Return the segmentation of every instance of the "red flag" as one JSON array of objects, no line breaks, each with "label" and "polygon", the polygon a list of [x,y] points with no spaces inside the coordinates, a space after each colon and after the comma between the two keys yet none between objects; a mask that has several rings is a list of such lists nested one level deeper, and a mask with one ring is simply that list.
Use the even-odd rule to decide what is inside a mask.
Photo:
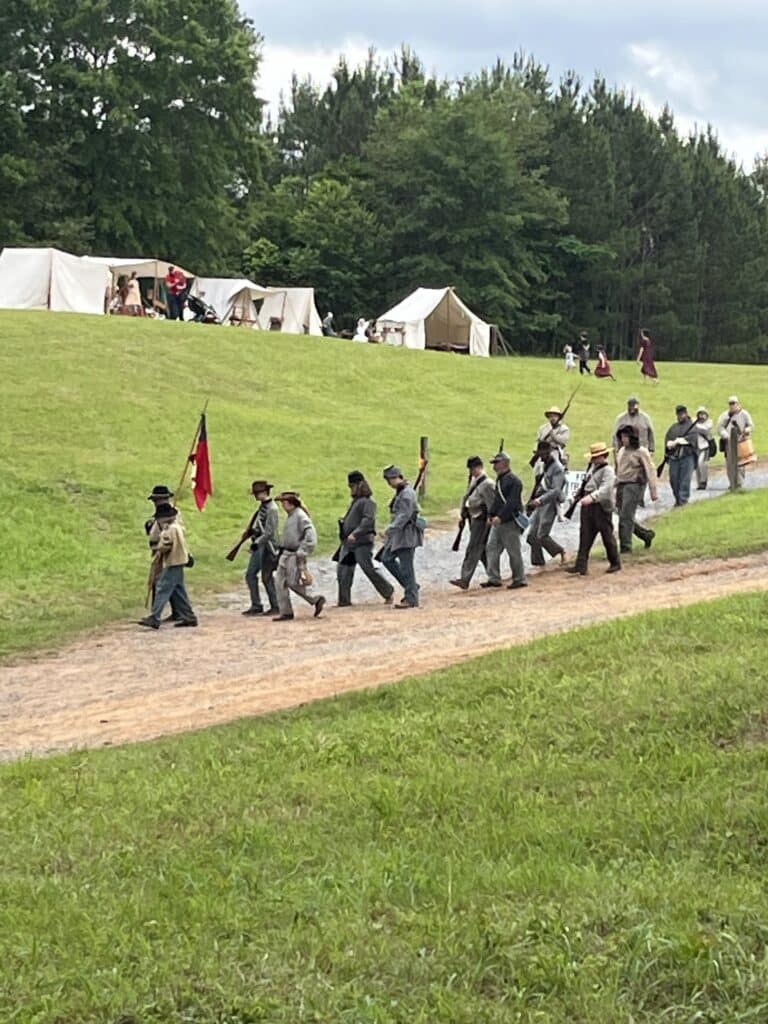
[{"label": "red flag", "polygon": [[196,450],[191,459],[194,465],[194,496],[198,509],[202,511],[208,497],[213,493],[206,424],[206,416],[202,413]]}]

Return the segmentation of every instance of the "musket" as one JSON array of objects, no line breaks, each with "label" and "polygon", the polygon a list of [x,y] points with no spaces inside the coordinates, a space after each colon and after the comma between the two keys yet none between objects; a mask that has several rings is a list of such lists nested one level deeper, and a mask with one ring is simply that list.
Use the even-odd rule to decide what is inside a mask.
[{"label": "musket", "polygon": [[248,540],[252,533],[259,511],[258,507],[250,520],[246,529],[239,540],[230,550],[226,555],[226,559],[229,561],[234,561],[242,545]]},{"label": "musket", "polygon": [[[586,485],[589,480],[586,473],[570,505],[564,514],[564,518],[570,521],[574,515],[575,511],[581,500],[585,497],[586,491]],[[589,465],[586,470],[589,471]]]},{"label": "musket", "polygon": [[[564,409],[558,416],[556,424],[550,426],[555,426],[560,424],[568,413],[574,397],[582,385],[578,384],[574,389],[569,398]],[[529,461],[529,465],[532,469],[535,466],[537,459],[535,451]]]},{"label": "musket", "polygon": [[[656,470],[658,479],[662,476],[665,467],[669,460],[669,452],[665,447],[665,454],[662,462],[658,465]],[[691,426],[682,436],[683,439],[687,437],[696,426],[696,420],[693,420]]]},{"label": "musket", "polygon": [[[452,552],[459,552],[463,532],[465,527],[468,516],[467,515],[466,505],[462,501],[462,505],[458,530],[452,546]],[[469,494],[472,484],[472,475],[471,470],[469,471],[467,485],[467,491]]]}]

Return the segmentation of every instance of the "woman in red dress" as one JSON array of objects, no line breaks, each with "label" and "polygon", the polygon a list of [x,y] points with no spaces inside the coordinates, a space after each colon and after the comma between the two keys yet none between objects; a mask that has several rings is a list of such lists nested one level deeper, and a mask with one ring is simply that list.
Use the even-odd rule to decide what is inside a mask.
[{"label": "woman in red dress", "polygon": [[637,357],[637,361],[641,368],[641,373],[645,384],[649,379],[654,383],[658,383],[658,374],[656,368],[654,359],[655,355],[655,345],[649,333],[646,329],[640,329],[640,349]]},{"label": "woman in red dress", "polygon": [[615,381],[604,345],[599,345],[597,355],[597,365],[594,372],[595,376],[599,378],[609,378]]}]

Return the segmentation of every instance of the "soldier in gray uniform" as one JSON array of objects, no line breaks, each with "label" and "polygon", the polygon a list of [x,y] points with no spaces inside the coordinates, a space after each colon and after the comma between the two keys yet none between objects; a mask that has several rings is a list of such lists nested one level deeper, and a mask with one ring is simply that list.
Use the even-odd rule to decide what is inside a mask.
[{"label": "soldier in gray uniform", "polygon": [[495,486],[485,472],[482,459],[478,456],[472,456],[467,461],[469,480],[467,490],[462,500],[460,526],[465,522],[469,523],[469,539],[459,578],[451,580],[451,584],[464,590],[468,588],[479,561],[486,567],[486,544],[488,536],[490,512],[495,499]]},{"label": "soldier in gray uniform", "polygon": [[636,396],[630,396],[627,400],[627,411],[618,415],[614,424],[614,438],[613,445],[614,453],[618,451],[619,446],[618,433],[623,426],[632,426],[637,432],[640,446],[647,449],[652,457],[655,451],[655,438],[653,424],[649,416],[640,410],[639,401]]},{"label": "soldier in gray uniform", "polygon": [[512,581],[509,585],[509,590],[527,587],[521,548],[521,527],[518,521],[523,511],[522,500],[522,481],[511,472],[509,455],[504,451],[499,451],[491,461],[496,473],[495,497],[491,512],[491,527],[487,548],[487,564],[488,580],[480,585],[484,588],[502,587],[500,563],[502,552],[507,552],[512,573]]},{"label": "soldier in gray uniform", "polygon": [[614,573],[621,570],[621,562],[613,524],[615,472],[608,462],[610,449],[602,443],[594,443],[588,453],[589,463],[582,486],[583,496],[580,500],[580,532],[578,553],[574,566],[566,568],[566,573],[586,575],[588,570],[588,562],[591,549],[597,536],[601,536],[609,562],[608,573]]},{"label": "soldier in gray uniform", "polygon": [[391,605],[395,589],[374,567],[372,558],[373,548],[376,532],[376,504],[372,497],[371,489],[362,472],[354,471],[348,474],[348,484],[351,496],[351,503],[343,519],[339,520],[340,548],[334,557],[337,561],[338,605],[342,607],[351,605],[351,592],[357,564],[385,602]]},{"label": "soldier in gray uniform", "polygon": [[537,480],[528,508],[532,515],[527,541],[531,548],[531,564],[542,567],[545,563],[543,551],[546,550],[553,558],[559,555],[563,562],[565,558],[565,549],[551,537],[551,532],[557,517],[558,509],[565,496],[565,471],[558,455],[551,444],[540,441],[534,454],[543,466],[543,473]]},{"label": "soldier in gray uniform", "polygon": [[326,602],[324,597],[313,593],[311,589],[313,581],[307,567],[307,558],[314,552],[317,542],[316,530],[297,492],[286,491],[277,496],[287,516],[284,526],[276,578],[276,589],[280,615],[273,617],[272,621],[286,621],[294,618],[290,595],[291,590],[313,606],[315,618],[320,615]]},{"label": "soldier in gray uniform", "polygon": [[382,563],[404,589],[404,597],[395,607],[400,609],[415,608],[419,605],[419,586],[416,580],[414,564],[415,549],[423,545],[423,529],[419,522],[420,516],[417,496],[413,486],[405,479],[401,470],[394,464],[383,469],[383,477],[396,493],[390,503],[391,522],[386,531],[386,541],[381,557]]},{"label": "soldier in gray uniform", "polygon": [[[252,483],[252,494],[260,505],[250,530],[251,544],[251,553],[245,576],[245,580],[250,592],[251,604],[242,614],[246,616],[253,616],[268,613],[279,613],[274,577],[279,555],[278,544],[279,517],[277,507],[270,494],[273,485],[265,480],[257,480]],[[269,608],[267,613],[262,604],[259,583],[260,575],[269,603]]]}]

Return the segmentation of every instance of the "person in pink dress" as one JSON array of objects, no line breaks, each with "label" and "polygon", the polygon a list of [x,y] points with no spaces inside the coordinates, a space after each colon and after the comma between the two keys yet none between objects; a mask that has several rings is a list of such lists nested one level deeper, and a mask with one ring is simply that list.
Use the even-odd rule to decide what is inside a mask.
[{"label": "person in pink dress", "polygon": [[609,378],[615,381],[604,345],[599,345],[597,355],[597,364],[594,373],[597,378]]},{"label": "person in pink dress", "polygon": [[649,333],[646,329],[640,329],[639,336],[640,346],[637,361],[640,366],[644,384],[650,381],[654,383],[658,383],[658,373],[655,364],[655,345]]}]

